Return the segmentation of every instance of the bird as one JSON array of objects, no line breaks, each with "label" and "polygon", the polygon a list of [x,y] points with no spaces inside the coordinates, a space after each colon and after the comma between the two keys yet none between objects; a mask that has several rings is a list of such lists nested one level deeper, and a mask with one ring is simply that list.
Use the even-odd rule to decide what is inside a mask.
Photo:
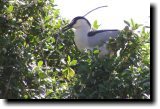
[{"label": "bird", "polygon": [[105,30],[92,30],[91,25],[91,24],[85,17],[81,16],[76,16],[78,17],[73,18],[73,20],[67,25],[62,29],[62,32],[64,32],[68,30],[69,29],[73,28],[74,34],[74,41],[77,47],[80,51],[85,51],[83,50],[88,49],[92,50],[97,47],[98,47],[99,51],[100,49],[99,57],[104,57],[107,53],[108,55],[109,51],[106,46],[107,46],[107,42],[109,41],[110,37],[113,38],[119,37],[118,36],[120,32],[121,31],[117,29]]}]

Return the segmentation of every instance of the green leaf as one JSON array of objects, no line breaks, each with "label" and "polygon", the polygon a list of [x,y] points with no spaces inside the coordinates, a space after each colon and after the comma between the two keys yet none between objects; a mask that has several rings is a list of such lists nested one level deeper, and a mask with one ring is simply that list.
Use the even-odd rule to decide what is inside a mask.
[{"label": "green leaf", "polygon": [[70,56],[68,55],[67,59],[67,63],[70,64],[71,60]]},{"label": "green leaf", "polygon": [[11,5],[7,8],[7,12],[10,13],[13,11],[14,7]]},{"label": "green leaf", "polygon": [[57,9],[55,10],[54,11],[54,16],[56,19],[59,15],[60,11],[61,10]]},{"label": "green leaf", "polygon": [[98,29],[100,25],[98,25],[98,21],[96,19],[93,24],[93,28],[96,29]]},{"label": "green leaf", "polygon": [[45,23],[47,23],[52,19],[51,16],[46,16],[45,19]]},{"label": "green leaf", "polygon": [[100,52],[97,48],[97,50],[93,50],[95,51],[92,53],[97,54]]},{"label": "green leaf", "polygon": [[56,28],[60,28],[61,27],[62,21],[60,20],[59,19],[55,26]]},{"label": "green leaf", "polygon": [[128,25],[130,28],[130,23],[128,21],[124,20],[124,23]]},{"label": "green leaf", "polygon": [[38,0],[38,3],[42,3],[44,1],[42,0]]},{"label": "green leaf", "polygon": [[43,65],[43,61],[39,61],[38,64],[39,68],[40,67]]},{"label": "green leaf", "polygon": [[137,24],[132,20],[134,19],[131,19],[131,26],[133,30],[139,29],[137,28],[140,26],[142,26]]},{"label": "green leaf", "polygon": [[63,45],[59,45],[58,48],[58,49],[62,49],[64,46]]},{"label": "green leaf", "polygon": [[53,93],[53,90],[52,89],[48,89],[46,93],[47,96]]},{"label": "green leaf", "polygon": [[73,77],[75,75],[75,71],[71,68],[68,68],[68,75],[69,77]]},{"label": "green leaf", "polygon": [[131,19],[131,25],[133,29],[135,25],[133,19]]},{"label": "green leaf", "polygon": [[62,70],[64,77],[68,79],[69,80],[75,75],[75,71],[70,67],[67,68]]},{"label": "green leaf", "polygon": [[55,38],[53,36],[50,40],[53,42],[51,43],[55,43]]},{"label": "green leaf", "polygon": [[77,64],[77,60],[73,60],[70,62],[70,66],[73,66]]},{"label": "green leaf", "polygon": [[46,77],[45,73],[39,70],[38,74],[40,79],[44,79]]},{"label": "green leaf", "polygon": [[28,95],[24,95],[24,98],[27,99],[28,99]]}]

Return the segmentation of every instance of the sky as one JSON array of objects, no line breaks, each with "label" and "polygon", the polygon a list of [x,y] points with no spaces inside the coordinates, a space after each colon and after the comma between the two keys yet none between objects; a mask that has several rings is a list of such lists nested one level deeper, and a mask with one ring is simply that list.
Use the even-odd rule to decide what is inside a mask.
[{"label": "sky", "polygon": [[125,25],[124,20],[130,21],[131,17],[135,22],[142,24],[149,26],[150,26],[150,17],[149,19],[150,13],[150,1],[148,0],[55,0],[55,2],[58,6],[57,7],[58,9],[59,7],[61,16],[62,16],[70,20],[77,16],[82,16],[84,15],[91,10],[100,6],[102,6],[107,5],[108,7],[98,9],[87,15],[86,17],[90,22],[92,25],[95,20],[97,20],[100,25],[99,29],[123,29]]}]

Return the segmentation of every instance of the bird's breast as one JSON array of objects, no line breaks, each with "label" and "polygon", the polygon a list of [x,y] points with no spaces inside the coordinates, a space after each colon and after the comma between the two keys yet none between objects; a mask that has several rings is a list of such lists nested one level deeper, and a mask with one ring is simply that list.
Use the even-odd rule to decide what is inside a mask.
[{"label": "bird's breast", "polygon": [[86,34],[81,32],[75,32],[75,35],[74,40],[76,45],[79,50],[85,50],[83,49],[88,48],[88,41],[87,32]]}]

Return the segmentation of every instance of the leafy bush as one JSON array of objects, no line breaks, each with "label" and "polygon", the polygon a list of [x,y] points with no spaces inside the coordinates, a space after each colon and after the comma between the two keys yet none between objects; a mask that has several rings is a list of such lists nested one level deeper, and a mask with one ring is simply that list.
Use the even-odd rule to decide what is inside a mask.
[{"label": "leafy bush", "polygon": [[[45,1],[41,0],[21,0],[23,1],[2,0],[0,3],[0,80],[0,98],[35,99],[39,99],[43,98],[48,99],[79,99],[83,98],[88,99],[94,98],[99,99],[146,99],[150,98],[150,32],[146,31],[145,27],[134,23],[132,19],[130,23],[131,24],[130,29],[126,28],[122,31],[117,39],[110,39],[107,46],[113,53],[108,55],[102,60],[98,58],[99,51],[95,48],[93,52],[88,50],[82,54],[75,46],[73,39],[74,33],[70,30],[64,33],[61,33],[61,28],[69,22],[60,16],[59,9],[57,9],[54,0],[49,0]],[[97,27],[95,23],[96,29]]]}]

